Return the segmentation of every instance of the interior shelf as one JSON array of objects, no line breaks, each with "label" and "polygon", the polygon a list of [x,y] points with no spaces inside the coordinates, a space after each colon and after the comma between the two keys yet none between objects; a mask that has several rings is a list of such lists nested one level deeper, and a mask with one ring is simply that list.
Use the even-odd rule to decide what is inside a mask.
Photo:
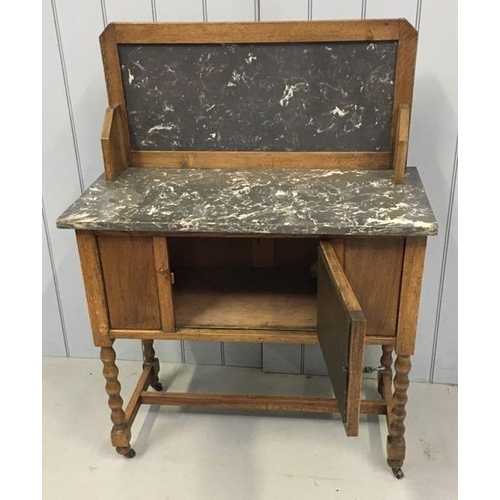
[{"label": "interior shelf", "polygon": [[176,268],[175,273],[175,283],[173,287],[173,296],[176,324],[177,328],[227,328],[252,329],[305,330],[314,331],[316,327],[316,300],[317,286],[316,279],[312,277],[308,269],[234,268]]}]

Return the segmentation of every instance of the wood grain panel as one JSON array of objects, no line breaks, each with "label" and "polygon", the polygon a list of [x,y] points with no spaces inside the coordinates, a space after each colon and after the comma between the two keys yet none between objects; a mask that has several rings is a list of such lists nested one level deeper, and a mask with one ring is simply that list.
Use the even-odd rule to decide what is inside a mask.
[{"label": "wood grain panel", "polygon": [[396,134],[394,144],[394,152],[393,164],[394,172],[394,182],[397,184],[403,184],[407,163],[407,159],[409,135],[410,119],[410,110],[408,104],[400,104],[397,115]]},{"label": "wood grain panel", "polygon": [[273,268],[275,261],[275,240],[268,238],[252,238],[253,254],[253,266],[257,268]]},{"label": "wood grain panel", "polygon": [[112,107],[108,107],[106,111],[101,136],[101,145],[103,156],[106,176],[106,180],[112,181],[118,178],[121,173],[127,168],[127,155],[125,145],[124,131],[119,105]]},{"label": "wood grain panel", "polygon": [[427,237],[410,237],[406,239],[404,254],[402,280],[400,294],[400,302],[398,318],[396,349],[396,353],[402,355],[412,355],[414,351],[419,309],[420,297]]},{"label": "wood grain panel", "polygon": [[120,63],[116,40],[116,35],[115,24],[109,24],[102,33],[99,38],[108,98],[109,107],[118,107],[121,117],[121,124],[125,124],[122,128],[122,138],[125,148],[126,159],[129,164],[131,163],[131,156],[130,137],[127,123],[126,106],[120,70]]},{"label": "wood grain panel", "polygon": [[342,170],[370,169],[379,170],[392,168],[391,160],[392,156],[389,152],[273,152],[252,151],[248,152],[236,151],[200,151],[182,152],[176,151],[132,151],[131,156],[131,166],[138,167],[187,168],[319,168],[334,168]]},{"label": "wood grain panel", "polygon": [[199,327],[191,328],[182,327],[177,328],[175,332],[167,332],[160,330],[111,329],[111,338],[122,339],[150,339],[200,341],[206,342],[219,340],[228,343],[259,343],[264,342],[267,344],[316,344],[318,341],[315,330],[279,330],[275,329],[269,330],[261,329],[239,328],[213,328],[215,327],[203,328]]},{"label": "wood grain panel", "polygon": [[88,310],[91,323],[94,342],[95,346],[108,346],[113,345],[109,335],[110,324],[109,323],[109,313],[106,298],[105,287],[96,237],[92,233],[84,231],[77,231],[76,235],[79,254],[86,295]]},{"label": "wood grain panel", "polygon": [[417,48],[417,40],[418,36],[417,32],[409,22],[402,19],[400,22],[400,31],[399,36],[396,69],[396,82],[394,90],[393,124],[392,131],[392,151],[394,152],[397,139],[397,125],[399,107],[403,104],[409,107],[408,114],[411,115],[411,109],[413,98],[413,92],[415,71]]},{"label": "wood grain panel", "polygon": [[[199,406],[216,408],[256,410],[298,411],[309,412],[332,413],[339,411],[338,401],[331,398],[321,398],[292,396],[258,395],[214,394],[180,393],[173,392],[169,393],[143,391],[140,397],[141,404],[167,405],[178,405]],[[381,400],[363,400],[361,406],[361,413],[386,414],[386,403]]]},{"label": "wood grain panel", "polygon": [[152,237],[155,263],[155,269],[157,273],[156,278],[162,327],[163,331],[170,332],[175,330],[175,322],[173,301],[172,294],[172,273],[169,260],[169,255],[167,241],[166,237]]},{"label": "wood grain panel", "polygon": [[304,268],[308,269],[317,259],[317,252],[319,240],[318,238],[279,238],[274,240],[275,242],[275,267],[280,268]]},{"label": "wood grain panel", "polygon": [[334,392],[339,404],[339,408],[348,436],[354,436],[358,435],[362,374],[362,368],[366,320],[355,295],[343,271],[334,249],[330,242],[321,242],[318,261],[318,284],[317,329],[318,337]]},{"label": "wood grain panel", "polygon": [[121,23],[116,25],[116,39],[118,43],[156,44],[167,43],[248,43],[255,42],[260,43],[317,41],[397,40],[399,35],[399,20],[386,19],[374,21],[313,21],[305,23],[299,21],[283,22],[239,23],[159,23],[152,31],[150,23]]},{"label": "wood grain panel", "polygon": [[344,267],[346,275],[360,303],[367,320],[367,336],[394,336],[396,332],[396,327],[401,279],[401,272],[404,249],[404,238],[376,238],[372,237],[360,238],[351,238],[345,238],[345,262]]},{"label": "wood grain panel", "polygon": [[205,268],[178,268],[176,272],[176,282],[174,288],[174,302],[176,321],[176,326],[194,328],[199,327],[265,329],[314,330],[316,323],[316,283],[307,270],[275,269],[257,268],[253,269]]},{"label": "wood grain panel", "polygon": [[110,321],[112,328],[160,329],[161,325],[159,303],[157,289],[155,262],[153,248],[153,239],[149,237],[115,237],[99,236],[98,240],[109,310]]},{"label": "wood grain panel", "polygon": [[252,238],[218,238],[208,237],[204,238],[194,237],[172,237],[168,239],[169,245],[170,262],[173,270],[179,267],[252,267],[253,261]]}]

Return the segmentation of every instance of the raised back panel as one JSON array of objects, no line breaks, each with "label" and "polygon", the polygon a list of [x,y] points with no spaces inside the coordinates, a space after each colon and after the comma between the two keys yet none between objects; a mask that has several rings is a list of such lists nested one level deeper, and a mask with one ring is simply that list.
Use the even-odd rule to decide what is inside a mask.
[{"label": "raised back panel", "polygon": [[122,78],[132,150],[142,151],[390,151],[397,42],[367,42],[187,45],[182,44],[144,45],[119,45]]},{"label": "raised back panel", "polygon": [[100,37],[110,106],[120,107],[128,161],[131,166],[210,167],[391,168],[395,141],[395,117],[401,104],[411,106],[416,46],[416,31],[404,20],[266,23],[184,23],[110,24]]}]

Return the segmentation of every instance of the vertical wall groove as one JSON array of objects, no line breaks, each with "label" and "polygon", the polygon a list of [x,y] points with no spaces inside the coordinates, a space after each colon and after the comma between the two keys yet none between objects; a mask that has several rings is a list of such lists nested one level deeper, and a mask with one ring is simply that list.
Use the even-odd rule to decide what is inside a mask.
[{"label": "vertical wall groove", "polygon": [[307,18],[308,20],[312,20],[313,18],[312,14],[313,10],[313,0],[308,0],[308,5]]},{"label": "vertical wall groove", "polygon": [[433,340],[431,360],[429,379],[429,382],[433,383],[435,370],[437,349],[439,334],[445,277],[448,251],[453,211],[453,207],[455,195],[458,169],[458,136],[457,136],[450,190],[448,205],[448,210],[446,218],[445,233],[443,248],[442,260],[439,285],[438,294],[438,299]]},{"label": "vertical wall groove", "polygon": [[63,336],[63,340],[66,356],[66,357],[70,357],[70,353],[63,310],[62,306],[60,290],[57,275],[51,240],[49,231],[48,224],[43,197],[42,198],[42,217],[45,235],[47,243],[48,253],[49,257],[57,304],[59,315],[59,319]]},{"label": "vertical wall groove", "polygon": [[260,21],[260,0],[254,0],[254,13],[255,21]]},{"label": "vertical wall groove", "polygon": [[82,169],[75,122],[67,74],[63,48],[57,12],[56,0],[51,0],[51,4],[58,48],[65,91],[69,117],[71,130],[76,162],[81,194],[84,192],[84,185]]},{"label": "vertical wall groove", "polygon": [[157,22],[157,15],[156,0],[151,0],[152,19],[153,22]]},{"label": "vertical wall groove", "polygon": [[361,9],[361,19],[366,19],[367,4],[367,0],[362,0]]},{"label": "vertical wall groove", "polygon": [[225,343],[221,341],[220,346],[221,366],[225,366]]},{"label": "vertical wall groove", "polygon": [[101,6],[101,11],[103,20],[103,24],[105,28],[106,27],[108,23],[107,18],[107,13],[105,0],[100,0]]},{"label": "vertical wall groove", "polygon": [[202,9],[203,21],[206,22],[208,21],[208,15],[207,0],[202,0]]},{"label": "vertical wall groove", "polygon": [[300,359],[300,374],[304,374],[305,372],[305,345],[303,344],[301,344]]},{"label": "vertical wall groove", "polygon": [[186,358],[185,349],[185,345],[183,340],[180,341],[181,359],[181,363],[186,364]]},{"label": "vertical wall groove", "polygon": [[417,32],[420,28],[420,25],[422,8],[423,0],[417,0],[417,10],[416,14],[415,27],[417,30]]}]

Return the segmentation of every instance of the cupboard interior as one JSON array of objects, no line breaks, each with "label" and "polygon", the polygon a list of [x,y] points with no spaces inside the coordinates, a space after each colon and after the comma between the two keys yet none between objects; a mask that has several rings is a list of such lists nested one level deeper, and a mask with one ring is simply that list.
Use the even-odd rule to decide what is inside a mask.
[{"label": "cupboard interior", "polygon": [[[319,238],[258,238],[167,237],[170,269],[174,273],[175,281],[172,287],[175,328],[234,328],[314,331],[316,327],[317,287],[313,265],[317,260]],[[153,250],[153,236],[119,236],[102,234],[98,238],[99,247],[111,327],[117,329],[162,329],[160,310],[162,306],[157,288],[158,273]],[[396,336],[405,239],[397,237],[366,238],[362,237],[345,237],[339,247],[345,273],[367,319],[366,336]]]},{"label": "cupboard interior", "polygon": [[235,328],[289,330],[316,330],[316,304],[317,284],[315,264],[317,260],[318,238],[305,239],[291,238],[276,239],[234,238],[200,238],[178,237],[169,239],[170,266],[175,276],[173,288],[173,299],[176,328]]}]

